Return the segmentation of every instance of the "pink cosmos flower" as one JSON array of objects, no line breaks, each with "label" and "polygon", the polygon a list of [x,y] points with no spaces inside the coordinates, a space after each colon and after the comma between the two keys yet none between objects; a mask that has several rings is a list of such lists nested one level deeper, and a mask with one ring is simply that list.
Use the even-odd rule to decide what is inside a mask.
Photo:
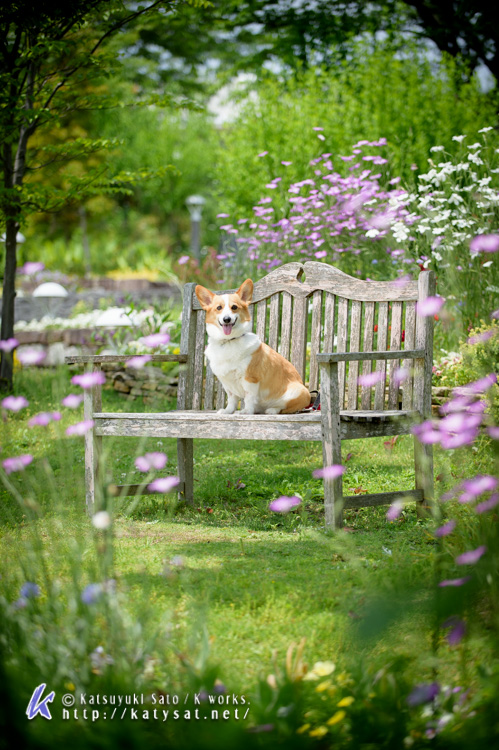
[{"label": "pink cosmos flower", "polygon": [[10,339],[2,340],[0,342],[0,350],[5,352],[9,352],[16,348],[19,344],[18,340],[15,338],[8,338]]},{"label": "pink cosmos flower", "polygon": [[484,555],[488,548],[484,545],[480,545],[477,549],[468,551],[458,556],[455,560],[456,564],[461,565],[470,564],[474,564]]},{"label": "pink cosmos flower", "polygon": [[182,255],[177,261],[178,265],[183,265],[187,263],[190,259],[190,256],[186,255]]},{"label": "pink cosmos flower", "polygon": [[474,509],[476,513],[480,514],[487,511],[492,509],[499,504],[499,493],[495,493],[487,500],[477,504]]},{"label": "pink cosmos flower", "polygon": [[373,371],[373,372],[365,374],[360,375],[357,380],[358,384],[365,387],[371,387],[382,380],[383,380],[385,374],[381,371]]},{"label": "pink cosmos flower", "polygon": [[9,458],[2,461],[2,465],[7,475],[13,472],[22,471],[33,461],[33,456],[30,454],[26,454],[18,456]]},{"label": "pink cosmos flower", "polygon": [[453,389],[453,395],[460,396],[467,396],[485,393],[493,384],[497,382],[497,377],[496,373],[491,373],[486,376],[478,380]]},{"label": "pink cosmos flower", "polygon": [[33,275],[42,271],[46,266],[41,262],[26,262],[23,266],[18,269],[18,273],[20,274]]},{"label": "pink cosmos flower", "polygon": [[15,412],[19,412],[23,408],[27,407],[30,404],[24,396],[7,396],[1,403],[2,407],[7,410]]},{"label": "pink cosmos flower", "polygon": [[268,154],[268,151],[264,151],[262,152],[256,156],[258,157],[256,158],[260,158],[263,157]]},{"label": "pink cosmos flower", "polygon": [[436,529],[434,533],[436,537],[440,538],[449,535],[455,529],[456,525],[456,521],[452,519],[440,527]]},{"label": "pink cosmos flower", "polygon": [[167,455],[161,452],[150,452],[152,453],[147,453],[143,456],[136,457],[135,464],[137,469],[143,472],[148,472],[152,470],[162,470],[165,466],[167,462]]},{"label": "pink cosmos flower", "polygon": [[457,645],[461,641],[464,636],[466,632],[466,625],[464,621],[456,617],[452,617],[447,619],[444,623],[443,622],[441,628],[451,628],[450,632],[447,634],[446,638],[450,646],[451,645]]},{"label": "pink cosmos flower", "polygon": [[29,427],[36,426],[46,426],[52,421],[60,421],[61,417],[62,416],[60,412],[43,412],[33,416],[28,422]]},{"label": "pink cosmos flower", "polygon": [[434,296],[430,296],[416,303],[416,310],[417,314],[421,317],[428,317],[437,314],[445,303],[445,299],[441,297]]},{"label": "pink cosmos flower", "polygon": [[489,329],[489,330],[471,337],[467,339],[467,344],[473,345],[484,342],[488,340],[493,337],[495,332],[494,329]]},{"label": "pink cosmos flower", "polygon": [[318,133],[317,135],[318,139],[321,139],[319,140],[323,141],[325,140],[325,136],[322,133]]},{"label": "pink cosmos flower", "polygon": [[464,494],[459,498],[460,502],[468,502],[473,499],[486,492],[492,491],[496,489],[499,481],[494,477],[490,475],[479,475],[472,479],[466,480],[461,485],[464,490]]},{"label": "pink cosmos flower", "polygon": [[471,580],[471,576],[467,576],[459,578],[453,579],[447,579],[442,581],[437,585],[440,587],[459,587],[465,584]]},{"label": "pink cosmos flower", "polygon": [[46,353],[40,350],[27,349],[18,353],[18,359],[22,364],[26,366],[37,365],[41,363],[46,357]]},{"label": "pink cosmos flower", "polygon": [[397,519],[401,515],[404,505],[403,500],[395,500],[390,506],[386,514],[387,521],[393,521]]},{"label": "pink cosmos flower", "polygon": [[345,473],[346,468],[340,464],[334,464],[329,466],[319,469],[313,471],[312,476],[315,478],[320,478],[333,479],[337,478]]},{"label": "pink cosmos flower", "polygon": [[158,333],[154,334],[151,334],[142,338],[140,341],[146,346],[152,348],[153,348],[170,343],[170,335],[167,333]]},{"label": "pink cosmos flower", "polygon": [[281,164],[285,166],[289,166],[292,165],[293,162],[289,161],[281,161]]},{"label": "pink cosmos flower", "polygon": [[61,403],[65,406],[69,408],[76,409],[82,402],[85,396],[81,395],[71,394],[67,394],[69,395],[62,399]]},{"label": "pink cosmos flower", "polygon": [[94,372],[88,372],[78,375],[73,376],[71,380],[72,384],[78,385],[84,389],[89,389],[95,387],[95,386],[104,384],[106,380],[105,374],[101,371],[96,371]]},{"label": "pink cosmos flower", "polygon": [[470,243],[470,250],[472,254],[477,254],[481,252],[492,253],[499,251],[499,235],[495,234],[483,234],[474,237]]},{"label": "pink cosmos flower", "polygon": [[322,250],[314,253],[314,256],[319,259],[327,256],[327,252],[326,250]]},{"label": "pink cosmos flower", "polygon": [[269,505],[269,510],[274,512],[285,513],[289,512],[291,509],[301,504],[302,500],[299,496],[282,496],[272,501]]},{"label": "pink cosmos flower", "polygon": [[313,127],[312,129],[315,131],[322,131],[325,129],[322,127]]},{"label": "pink cosmos flower", "polygon": [[226,213],[220,213],[216,215],[216,218],[228,218],[230,215]]},{"label": "pink cosmos flower", "polygon": [[148,485],[148,489],[155,492],[166,493],[170,492],[173,488],[179,484],[180,482],[179,478],[174,476],[169,476],[171,477],[159,478],[156,479]]},{"label": "pink cosmos flower", "polygon": [[491,427],[487,427],[487,432],[492,439],[497,440],[499,440],[499,426],[489,426]]},{"label": "pink cosmos flower", "polygon": [[84,420],[80,422],[70,426],[66,430],[66,434],[69,436],[75,435],[80,436],[84,435],[94,427],[94,421],[90,419],[91,420]]},{"label": "pink cosmos flower", "polygon": [[410,371],[406,368],[398,368],[393,373],[393,379],[396,384],[400,384],[404,382],[408,379],[410,375]]},{"label": "pink cosmos flower", "polygon": [[132,358],[126,362],[126,366],[136,369],[141,369],[152,359],[151,355],[139,355]]}]

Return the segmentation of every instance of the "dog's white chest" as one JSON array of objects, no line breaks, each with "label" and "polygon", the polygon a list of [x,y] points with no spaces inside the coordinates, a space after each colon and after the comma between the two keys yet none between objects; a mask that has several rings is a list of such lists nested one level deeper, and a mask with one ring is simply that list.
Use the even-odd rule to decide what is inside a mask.
[{"label": "dog's white chest", "polygon": [[222,342],[210,338],[205,353],[214,374],[221,381],[225,388],[241,398],[245,395],[242,383],[253,354],[261,344],[260,340],[254,333],[247,333],[238,339]]}]

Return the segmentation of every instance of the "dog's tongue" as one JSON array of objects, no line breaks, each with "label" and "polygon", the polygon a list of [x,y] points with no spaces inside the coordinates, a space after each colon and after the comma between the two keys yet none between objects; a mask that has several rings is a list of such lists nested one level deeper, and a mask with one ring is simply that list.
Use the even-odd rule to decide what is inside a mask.
[{"label": "dog's tongue", "polygon": [[223,330],[225,335],[230,335],[232,331],[232,325],[223,325]]}]

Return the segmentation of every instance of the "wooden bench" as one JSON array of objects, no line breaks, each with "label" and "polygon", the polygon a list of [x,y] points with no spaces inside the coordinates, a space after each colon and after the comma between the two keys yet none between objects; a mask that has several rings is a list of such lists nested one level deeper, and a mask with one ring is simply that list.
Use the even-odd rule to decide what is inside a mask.
[{"label": "wooden bench", "polygon": [[[359,280],[321,262],[290,263],[278,268],[255,283],[253,301],[253,327],[259,337],[291,361],[311,389],[321,389],[321,410],[288,415],[223,415],[215,411],[225,406],[225,393],[204,360],[205,316],[194,293],[195,283],[184,287],[180,355],[153,356],[153,361],[176,361],[184,364],[179,381],[176,411],[161,413],[102,413],[100,386],[85,392],[84,417],[95,421],[94,429],[86,436],[85,453],[86,501],[89,512],[93,511],[98,484],[95,480],[103,436],[178,438],[179,497],[188,503],[193,503],[193,439],[198,438],[260,440],[311,440],[323,442],[323,465],[341,464],[341,440],[409,434],[411,425],[431,415],[431,390],[433,335],[433,317],[419,317],[416,312],[416,302],[435,293],[435,279],[432,271],[422,271],[418,280],[406,283]],[[324,479],[325,514],[327,527],[341,527],[343,509],[386,504],[410,495],[421,507],[431,503],[433,495],[432,446],[414,442],[415,489],[343,497],[342,477]],[[86,371],[98,371],[104,362],[127,361],[125,356],[85,356],[65,358],[68,363],[85,363]],[[380,380],[372,387],[358,385],[358,376],[378,371]],[[409,377],[400,385],[392,374],[402,365],[409,370]],[[138,486],[117,486],[121,495],[137,493]]]}]

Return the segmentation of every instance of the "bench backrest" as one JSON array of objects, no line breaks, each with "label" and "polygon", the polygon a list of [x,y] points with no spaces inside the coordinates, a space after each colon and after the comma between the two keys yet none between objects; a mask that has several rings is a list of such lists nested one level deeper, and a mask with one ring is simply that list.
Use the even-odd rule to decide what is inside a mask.
[{"label": "bench backrest", "polygon": [[[325,263],[309,261],[304,263],[293,262],[279,267],[255,283],[252,306],[253,329],[261,339],[291,361],[311,390],[319,388],[319,371],[316,355],[323,352],[373,351],[426,349],[426,365],[396,360],[339,363],[340,408],[351,410],[371,410],[398,409],[401,393],[403,409],[417,408],[424,413],[428,411],[431,388],[431,360],[433,344],[433,318],[422,318],[416,315],[416,301],[434,293],[434,273],[426,271],[416,281],[400,282],[365,281],[352,277]],[[195,284],[186,284],[184,291],[182,323],[181,353],[189,354],[189,361],[179,383],[178,408],[202,410],[220,409],[225,405],[225,392],[205,361],[204,352],[206,344],[205,315],[194,293]],[[374,369],[381,372],[381,379],[372,387],[358,385],[358,375],[370,373]],[[402,365],[410,371],[410,377],[401,385],[390,375]],[[230,293],[235,290],[217,290],[219,294]]]}]

